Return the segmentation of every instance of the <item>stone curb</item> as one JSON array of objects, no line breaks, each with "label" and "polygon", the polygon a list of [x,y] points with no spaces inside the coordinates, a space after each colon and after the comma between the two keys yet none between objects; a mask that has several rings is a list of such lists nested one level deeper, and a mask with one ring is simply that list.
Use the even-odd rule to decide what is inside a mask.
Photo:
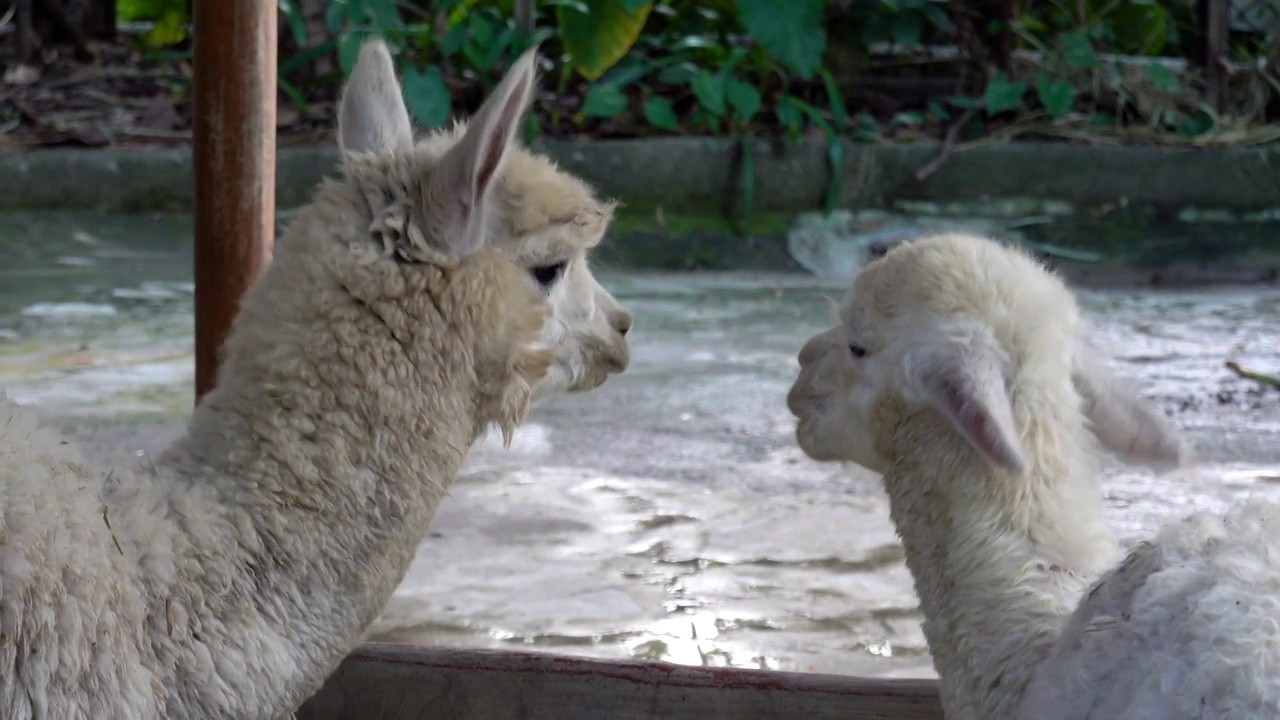
[{"label": "stone curb", "polygon": [[[922,183],[914,175],[940,151],[936,144],[878,145],[844,142],[838,203],[847,208],[903,201],[958,202],[1024,197],[1091,205],[1125,202],[1173,207],[1193,206],[1246,212],[1280,207],[1280,145],[1246,148],[1184,149],[1096,146],[1025,142],[985,146],[953,154],[941,170]],[[88,151],[52,149],[0,155],[0,210],[72,209],[116,212],[131,211],[190,210],[192,195],[190,152],[185,149]],[[739,198],[739,141],[722,138],[662,138],[658,139],[578,142],[549,141],[539,148],[594,185],[602,194],[622,200],[627,206],[720,216]],[[766,139],[749,140],[754,160],[756,210],[793,213],[820,207],[829,181],[828,147],[819,139],[807,139],[788,146]],[[281,208],[304,203],[322,177],[334,170],[338,155],[332,146],[304,146],[279,149],[276,197]]]}]

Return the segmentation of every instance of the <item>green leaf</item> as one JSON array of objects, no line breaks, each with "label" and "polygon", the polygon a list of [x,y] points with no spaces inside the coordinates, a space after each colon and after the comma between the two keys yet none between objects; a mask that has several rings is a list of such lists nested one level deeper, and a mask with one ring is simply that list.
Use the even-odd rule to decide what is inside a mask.
[{"label": "green leaf", "polygon": [[917,13],[909,12],[896,15],[893,25],[893,37],[895,45],[906,46],[914,46],[920,44],[924,28],[922,16]]},{"label": "green leaf", "polygon": [[652,7],[652,2],[635,3],[624,0],[586,0],[587,12],[561,4],[556,10],[561,39],[574,67],[587,80],[596,80],[626,54],[638,38]]},{"label": "green leaf", "polygon": [[983,98],[983,103],[988,115],[995,115],[1018,107],[1026,90],[1026,84],[1020,81],[1011,82],[1004,72],[1000,71],[990,77]]},{"label": "green leaf", "polygon": [[668,84],[682,84],[691,83],[693,79],[699,72],[699,68],[694,64],[690,62],[681,62],[665,68],[660,72],[658,78],[660,82]]},{"label": "green leaf", "polygon": [[301,92],[293,84],[282,78],[277,78],[277,85],[279,89],[283,94],[287,95],[290,99],[300,111],[305,111],[307,107],[307,103],[305,98]]},{"label": "green leaf", "polygon": [[[870,141],[878,140],[880,136],[880,130],[879,125],[875,119],[867,112],[863,111],[858,113],[855,117],[853,137],[855,140]],[[820,125],[825,127],[825,123],[819,123]],[[822,119],[818,117],[814,121]]]},{"label": "green leaf", "polygon": [[1098,62],[1096,54],[1088,38],[1084,33],[1072,32],[1064,32],[1059,36],[1064,48],[1063,60],[1070,66],[1081,68],[1094,68]]},{"label": "green leaf", "polygon": [[603,84],[610,84],[621,88],[626,87],[653,71],[658,67],[656,63],[645,62],[633,56],[627,56],[603,75],[601,79],[596,82]]},{"label": "green leaf", "polygon": [[740,21],[751,37],[774,59],[802,80],[809,80],[819,69],[827,41],[826,33],[822,24],[826,0],[736,0]]},{"label": "green leaf", "polygon": [[978,99],[963,95],[953,95],[945,99],[945,102],[959,108],[966,109],[972,109],[980,107],[981,103]]},{"label": "green leaf", "polygon": [[921,11],[935,28],[944,32],[950,30],[951,26],[951,22],[947,13],[935,4],[927,1],[921,8]]},{"label": "green leaf", "polygon": [[348,31],[341,34],[338,40],[338,61],[344,75],[349,75],[354,66],[366,34],[358,31]]},{"label": "green leaf", "polygon": [[506,24],[500,31],[484,48],[484,52],[480,56],[480,62],[476,64],[478,68],[492,68],[496,66],[501,54],[508,49],[517,38],[518,31],[514,24]]},{"label": "green leaf", "polygon": [[608,118],[615,116],[625,110],[628,104],[627,98],[617,86],[606,84],[598,84],[590,87],[584,100],[583,107],[583,114],[588,117]]},{"label": "green leaf", "polygon": [[1211,109],[1202,104],[1197,111],[1184,118],[1178,129],[1179,135],[1188,138],[1192,138],[1204,135],[1214,130],[1217,124],[1216,114]]},{"label": "green leaf", "polygon": [[497,32],[498,21],[486,13],[480,12],[473,12],[468,15],[468,21],[473,45],[486,46],[492,42],[494,36]]},{"label": "green leaf", "polygon": [[187,3],[183,0],[119,0],[113,5],[116,5],[116,14],[119,20],[124,22],[147,21],[158,21],[167,15],[177,14],[186,19]]},{"label": "green leaf", "polygon": [[725,80],[724,76],[703,71],[692,79],[690,85],[701,107],[714,116],[722,116],[726,113]]},{"label": "green leaf", "polygon": [[329,32],[338,33],[342,28],[344,23],[347,19],[347,9],[350,4],[333,2],[328,4],[325,11],[325,27]]},{"label": "green leaf", "polygon": [[187,20],[185,10],[180,9],[165,12],[143,36],[143,40],[147,47],[154,48],[170,46],[180,42],[187,37]]},{"label": "green leaf", "polygon": [[749,121],[754,118],[762,103],[762,98],[758,90],[750,84],[735,78],[729,78],[725,85],[725,92],[728,102],[734,109],[738,117],[744,121]]},{"label": "green leaf", "polygon": [[779,124],[786,128],[793,133],[800,130],[803,119],[803,113],[799,107],[791,100],[790,96],[782,96],[779,100],[775,110]]},{"label": "green leaf", "polygon": [[321,55],[333,52],[337,46],[337,38],[331,38],[318,44],[303,48],[282,61],[278,64],[278,76],[284,77],[301,67],[305,66]]},{"label": "green leaf", "polygon": [[304,20],[300,6],[292,0],[278,0],[278,7],[280,12],[285,18],[296,46],[300,49],[306,45],[307,35]]},{"label": "green leaf", "polygon": [[833,75],[824,68],[818,72],[822,78],[832,113],[835,129],[839,132],[844,132],[848,124],[844,100]]},{"label": "green leaf", "polygon": [[718,118],[709,114],[705,109],[700,106],[695,106],[691,115],[691,124],[697,127],[702,127],[712,134],[719,134],[720,123]]},{"label": "green leaf", "polygon": [[1070,82],[1062,78],[1052,78],[1043,72],[1038,75],[1036,87],[1038,99],[1050,116],[1056,118],[1061,117],[1071,110],[1074,104],[1076,92]]},{"label": "green leaf", "polygon": [[361,5],[376,34],[385,36],[388,30],[398,27],[400,23],[399,11],[395,0],[361,0],[356,4]]},{"label": "green leaf", "polygon": [[657,128],[674,132],[679,131],[679,121],[670,102],[661,96],[651,96],[643,104],[644,117],[649,124]]},{"label": "green leaf", "polygon": [[488,59],[492,52],[495,40],[501,29],[499,21],[482,12],[473,12],[468,15],[467,23],[470,31],[470,39],[463,45],[462,53],[472,67],[484,71],[489,70],[492,66]]},{"label": "green leaf", "polygon": [[433,64],[422,71],[412,68],[405,69],[403,77],[403,90],[407,107],[421,125],[432,129],[442,127],[448,119],[451,108],[451,100],[448,88],[438,67]]},{"label": "green leaf", "polygon": [[1164,65],[1157,62],[1153,62],[1144,66],[1144,70],[1155,84],[1160,89],[1170,92],[1175,92],[1179,90],[1181,83],[1177,75],[1170,70]]},{"label": "green leaf", "polygon": [[[824,195],[824,210],[828,215],[834,210],[838,201],[844,172],[843,165],[843,145],[832,127],[815,107],[793,96],[783,96],[780,101],[785,100],[823,132],[827,142],[827,151],[828,167],[830,174]],[[857,125],[872,130],[860,129],[855,133],[855,139],[866,140],[875,140],[878,133],[874,119],[865,113],[860,113],[855,119]]]},{"label": "green leaf", "polygon": [[1026,16],[1019,20],[1024,30],[1036,33],[1044,32],[1047,28],[1046,24],[1036,17]]},{"label": "green leaf", "polygon": [[466,43],[467,35],[467,25],[463,23],[457,23],[450,27],[441,40],[439,47],[443,56],[448,57],[453,56],[463,48]]},{"label": "green leaf", "polygon": [[927,109],[930,114],[939,120],[944,121],[950,119],[950,114],[943,105],[934,100],[928,100],[926,106]]}]

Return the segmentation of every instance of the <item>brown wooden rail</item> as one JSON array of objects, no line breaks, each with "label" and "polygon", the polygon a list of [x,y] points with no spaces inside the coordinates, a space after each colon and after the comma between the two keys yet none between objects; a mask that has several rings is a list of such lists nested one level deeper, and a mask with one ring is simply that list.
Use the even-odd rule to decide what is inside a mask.
[{"label": "brown wooden rail", "polygon": [[277,2],[265,0],[193,0],[193,128],[195,303],[195,400],[214,386],[220,353],[241,298],[270,259],[274,233],[277,42]]},{"label": "brown wooden rail", "polygon": [[553,720],[873,720],[943,720],[933,679],[873,679],[832,675],[675,665],[663,662],[596,659],[545,653],[372,644],[361,646],[349,656],[321,690],[298,711],[297,720],[504,720],[508,719]]}]

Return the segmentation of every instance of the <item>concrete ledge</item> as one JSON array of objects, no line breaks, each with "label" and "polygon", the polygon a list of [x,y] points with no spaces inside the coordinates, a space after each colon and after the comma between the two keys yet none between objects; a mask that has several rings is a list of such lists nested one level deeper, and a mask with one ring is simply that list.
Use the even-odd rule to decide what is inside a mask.
[{"label": "concrete ledge", "polygon": [[[734,224],[741,211],[741,142],[729,138],[685,138],[542,143],[538,148],[622,204],[609,241],[596,256],[601,263],[630,267],[801,270],[788,245],[798,215],[820,209],[834,179],[839,208],[889,210],[895,231],[914,231],[925,218],[951,228],[977,217],[996,236],[1022,235],[1033,242],[1095,253],[1105,264],[1063,261],[1071,273],[1098,283],[1110,278],[1156,283],[1276,281],[1280,268],[1280,146],[1200,149],[1068,145],[1060,143],[1013,143],[984,146],[952,155],[939,171],[922,183],[914,174],[940,152],[938,144],[878,145],[843,142],[836,174],[831,172],[829,147],[818,137],[791,144],[759,138],[747,141],[753,157],[755,203],[749,228]],[[193,201],[190,152],[179,150],[48,150],[0,156],[0,211],[189,212]],[[277,200],[282,211],[307,203],[321,179],[336,172],[339,157],[333,145],[282,148],[278,155]],[[835,232],[859,254],[857,244],[879,230],[860,221]]]},{"label": "concrete ledge", "polygon": [[[1066,145],[1058,143],[1014,143],[985,146],[953,155],[940,171],[923,183],[915,180],[914,172],[940,152],[935,144],[875,145],[844,142],[838,203],[849,208],[905,200],[953,202],[1019,197],[1062,200],[1078,204],[1126,202],[1174,206],[1188,205],[1246,211],[1280,207],[1280,146],[1246,148],[1184,149]],[[54,150],[0,155],[0,210],[37,209],[90,209],[104,211],[187,210],[192,204],[191,154],[185,150]],[[547,142],[540,148],[607,194],[633,206],[720,215],[738,199],[738,141],[724,138],[662,138],[635,141]],[[825,142],[812,137],[789,146],[762,138],[748,142],[754,154],[756,210],[794,212],[820,207],[830,178]],[[335,168],[338,153],[331,145],[281,148],[278,160],[278,199],[282,208],[305,202],[318,181]]]}]

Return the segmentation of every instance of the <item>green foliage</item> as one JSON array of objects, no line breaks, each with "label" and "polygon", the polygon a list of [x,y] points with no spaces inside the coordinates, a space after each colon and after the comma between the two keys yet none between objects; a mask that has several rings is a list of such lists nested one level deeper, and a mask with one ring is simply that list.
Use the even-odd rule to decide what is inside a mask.
[{"label": "green foliage", "polygon": [[1026,90],[1026,83],[1019,81],[1012,81],[1002,72],[997,72],[989,79],[983,99],[984,108],[989,115],[994,115],[1017,108],[1021,105],[1022,98]]},{"label": "green foliage", "polygon": [[899,46],[912,46],[921,44],[927,31],[931,28],[945,32],[952,28],[952,20],[943,8],[945,0],[854,0],[853,7],[869,19],[863,30],[861,38],[866,45],[876,42],[890,42]]},{"label": "green foliage", "polygon": [[740,21],[748,33],[768,54],[785,68],[802,80],[810,79],[820,68],[822,55],[826,47],[827,37],[821,23],[827,0],[736,0]]},{"label": "green foliage", "polygon": [[126,22],[152,22],[152,26],[144,33],[141,40],[146,48],[162,48],[175,45],[187,39],[189,21],[186,0],[117,0],[117,19]]},{"label": "green foliage", "polygon": [[[527,35],[515,23],[516,0],[325,0],[325,36],[308,38],[298,0],[279,0],[281,33],[295,48],[280,57],[280,92],[299,105],[335,89],[351,67],[366,36],[386,37],[397,57],[408,107],[419,125],[440,128],[454,112],[469,112],[520,52],[537,43],[541,48],[543,84],[523,132],[664,134],[673,133],[820,135],[828,140],[830,163],[841,162],[841,138],[871,142],[908,135],[939,138],[953,129],[969,140],[985,132],[1036,123],[1098,131],[1137,124],[1191,138],[1221,131],[1227,121],[1199,103],[1194,87],[1155,57],[1188,53],[1191,4],[1181,0],[1051,0],[1015,3],[1013,22],[984,20],[978,5],[950,0],[535,0],[533,34]],[[182,42],[189,31],[185,0],[120,0],[120,19],[153,23],[140,40],[152,49]],[[959,47],[962,57],[954,61],[889,58],[873,47],[898,52],[927,45]],[[948,95],[894,92],[919,81],[959,89]],[[308,71],[318,57],[332,57],[336,71],[323,77]],[[1009,45],[1022,52],[1012,61],[997,61],[989,49]],[[1154,58],[1117,70],[1111,54]],[[754,166],[744,143],[740,169],[748,174]],[[1154,101],[1134,96],[1144,92],[1167,95]]]},{"label": "green foliage", "polygon": [[643,113],[646,121],[654,127],[663,130],[674,132],[679,131],[679,121],[670,101],[660,96],[653,95],[646,99],[643,106]]},{"label": "green foliage", "polygon": [[609,118],[617,115],[626,109],[628,105],[628,99],[617,87],[609,85],[597,85],[590,88],[585,97],[583,105],[583,112],[586,117],[601,118]]},{"label": "green foliage", "polygon": [[652,7],[652,3],[633,0],[552,0],[555,6],[561,40],[575,68],[587,80],[596,80],[629,51],[639,36]]},{"label": "green foliage", "polygon": [[422,125],[428,128],[438,128],[444,126],[449,117],[451,106],[450,93],[438,66],[433,65],[421,70],[411,67],[404,71],[402,82],[406,105],[410,111]]},{"label": "green foliage", "polygon": [[738,119],[744,122],[750,122],[757,114],[762,104],[762,97],[758,90],[751,84],[736,78],[728,78],[725,84],[725,96]]},{"label": "green foliage", "polygon": [[1061,117],[1068,113],[1075,103],[1076,91],[1069,81],[1062,78],[1052,78],[1047,73],[1041,72],[1038,76],[1036,84],[1037,95],[1041,104],[1049,115],[1056,118]]},{"label": "green foliage", "polygon": [[1063,32],[1058,38],[1064,49],[1062,56],[1065,63],[1069,66],[1080,68],[1092,68],[1097,66],[1098,59],[1091,42],[1087,35],[1081,32]]},{"label": "green foliage", "polygon": [[1176,75],[1165,66],[1153,62],[1144,66],[1144,70],[1152,80],[1156,86],[1163,90],[1171,92],[1177,91],[1180,87],[1181,83]]}]

